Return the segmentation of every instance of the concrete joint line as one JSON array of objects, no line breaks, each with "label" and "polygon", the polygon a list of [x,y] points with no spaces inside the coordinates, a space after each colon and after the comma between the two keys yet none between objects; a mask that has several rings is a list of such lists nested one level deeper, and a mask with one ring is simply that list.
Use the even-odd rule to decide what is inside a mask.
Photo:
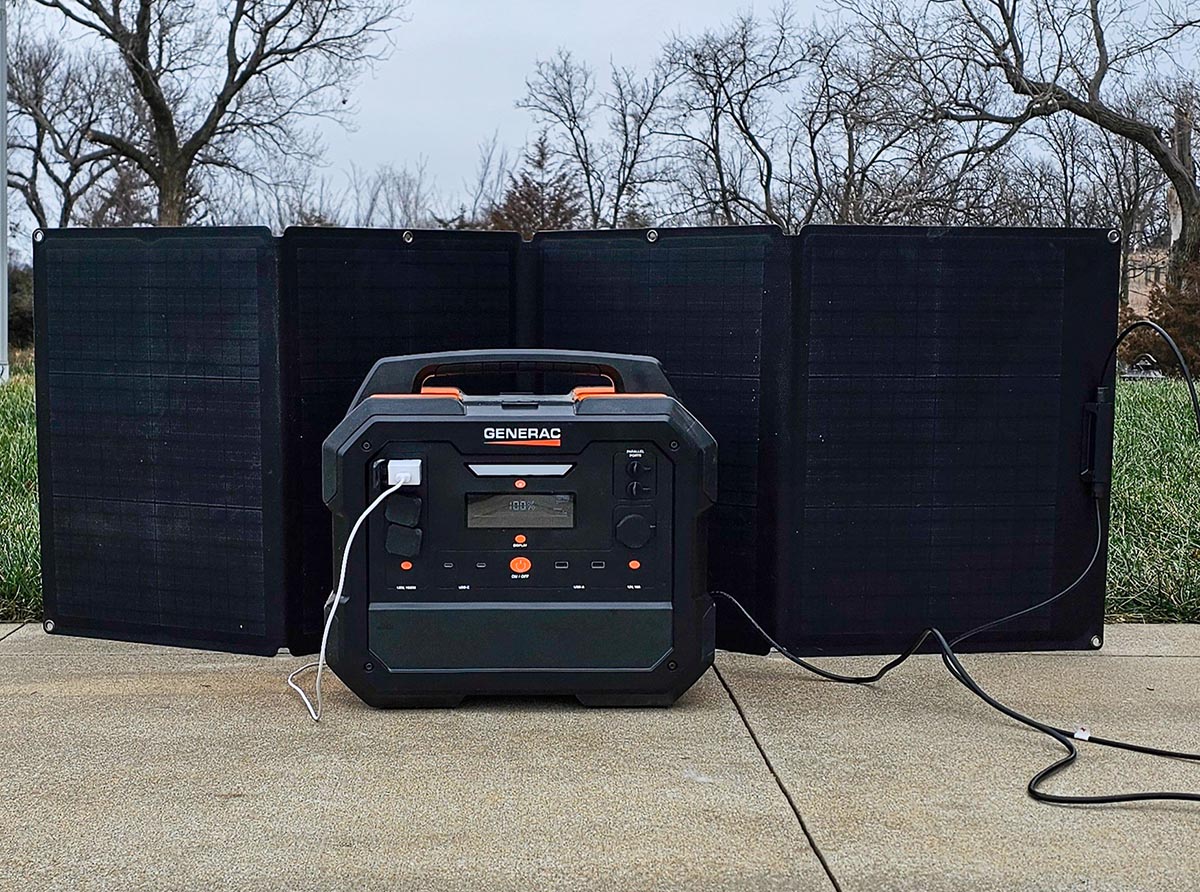
[{"label": "concrete joint line", "polygon": [[805,822],[794,798],[771,761],[765,749],[751,724],[741,704],[726,679],[714,663],[713,670],[730,700],[763,761],[789,806],[800,828],[836,892],[842,892],[842,888],[833,873],[830,866]]}]

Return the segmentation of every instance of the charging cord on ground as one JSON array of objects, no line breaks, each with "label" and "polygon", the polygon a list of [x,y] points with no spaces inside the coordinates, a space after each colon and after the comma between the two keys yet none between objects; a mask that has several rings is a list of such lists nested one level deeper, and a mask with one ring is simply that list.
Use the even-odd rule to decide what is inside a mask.
[{"label": "charging cord on ground", "polygon": [[1044,608],[1073,590],[1092,572],[1098,558],[1103,533],[1100,504],[1096,501],[1097,546],[1086,568],[1069,586],[1034,606],[975,628],[949,641],[935,626],[921,631],[904,652],[870,675],[844,675],[826,670],[795,655],[773,638],[736,598],[724,591],[712,591],[712,595],[728,601],[742,614],[765,641],[787,659],[809,672],[832,682],[861,685],[874,683],[908,660],[931,638],[941,654],[943,663],[952,676],[976,696],[1001,713],[1052,738],[1067,750],[1065,756],[1037,773],[1027,784],[1028,795],[1040,802],[1067,805],[1117,804],[1141,801],[1176,800],[1200,802],[1200,793],[1167,791],[1086,796],[1053,794],[1040,789],[1042,783],[1077,760],[1076,740],[1152,755],[1200,762],[1200,754],[1161,749],[1095,736],[1083,730],[1069,731],[1034,719],[1005,704],[986,692],[964,668],[953,648],[966,639],[1033,611]]},{"label": "charging cord on ground", "polygon": [[[1096,545],[1088,565],[1071,584],[1052,596],[1031,606],[976,627],[949,640],[934,626],[921,631],[906,650],[870,675],[844,675],[826,670],[793,654],[773,638],[736,598],[723,590],[709,593],[732,604],[768,644],[786,658],[807,671],[832,682],[861,685],[876,682],[905,662],[932,638],[949,673],[976,696],[1004,715],[1052,738],[1066,750],[1065,756],[1035,774],[1027,786],[1028,795],[1038,801],[1062,805],[1095,805],[1167,800],[1200,802],[1200,794],[1188,792],[1158,791],[1088,796],[1055,794],[1041,790],[1041,784],[1076,761],[1078,757],[1077,741],[1155,756],[1200,762],[1200,754],[1150,747],[1092,735],[1085,727],[1071,732],[1034,719],[1008,706],[987,693],[963,666],[953,647],[971,637],[1047,607],[1073,591],[1091,574],[1099,558],[1103,544],[1103,517],[1101,499],[1098,493],[1094,499],[1096,518]],[[1118,336],[1107,358],[1100,377],[1104,381],[1121,341],[1141,326],[1152,329],[1165,340],[1176,356],[1188,389],[1199,435],[1200,431],[1200,402],[1190,370],[1176,343],[1162,327],[1146,319],[1127,326]]]},{"label": "charging cord on ground", "polygon": [[[287,683],[300,697],[314,722],[320,722],[323,706],[322,677],[325,666],[328,640],[337,610],[342,602],[348,567],[350,552],[359,531],[371,513],[393,493],[412,482],[412,474],[402,473],[392,484],[373,500],[359,516],[349,532],[343,551],[338,582],[327,603],[328,610],[321,641],[318,659],[295,670],[287,677]],[[296,681],[297,676],[316,668],[315,695],[315,705]]]}]

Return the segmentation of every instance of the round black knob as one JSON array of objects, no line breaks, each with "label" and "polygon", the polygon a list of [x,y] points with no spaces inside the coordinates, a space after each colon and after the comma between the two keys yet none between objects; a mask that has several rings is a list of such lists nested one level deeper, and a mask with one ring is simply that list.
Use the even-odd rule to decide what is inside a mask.
[{"label": "round black knob", "polygon": [[630,477],[637,478],[648,475],[652,472],[653,468],[642,461],[636,459],[629,462],[627,466],[627,472]]},{"label": "round black knob", "polygon": [[653,533],[650,523],[644,515],[638,514],[629,514],[620,519],[616,526],[616,538],[619,543],[630,548],[641,548],[649,542]]},{"label": "round black knob", "polygon": [[649,495],[651,491],[650,487],[637,481],[632,481],[626,487],[626,491],[631,498],[641,498]]}]

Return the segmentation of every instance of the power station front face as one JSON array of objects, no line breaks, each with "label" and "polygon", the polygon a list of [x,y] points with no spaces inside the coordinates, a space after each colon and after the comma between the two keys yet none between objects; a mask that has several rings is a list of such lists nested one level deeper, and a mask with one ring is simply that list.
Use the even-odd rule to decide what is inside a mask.
[{"label": "power station front face", "polygon": [[366,398],[326,442],[326,474],[335,514],[335,554],[340,556],[347,530],[364,506],[384,492],[395,469],[404,468],[414,482],[398,489],[368,518],[363,542],[353,550],[346,590],[331,636],[330,664],[348,685],[370,703],[384,706],[453,703],[470,694],[571,694],[595,704],[668,704],[678,697],[712,663],[713,615],[704,580],[705,514],[715,495],[715,445],[703,429],[671,397],[611,395],[596,399],[427,396]]},{"label": "power station front face", "polygon": [[[393,494],[371,521],[369,536],[369,648],[388,670],[652,670],[672,649],[674,465],[652,442],[589,441],[575,454],[545,458],[463,452],[454,442],[390,441],[367,472],[366,486],[377,491],[389,460],[420,460],[422,483]],[[467,646],[446,647],[444,642],[469,638]]]}]

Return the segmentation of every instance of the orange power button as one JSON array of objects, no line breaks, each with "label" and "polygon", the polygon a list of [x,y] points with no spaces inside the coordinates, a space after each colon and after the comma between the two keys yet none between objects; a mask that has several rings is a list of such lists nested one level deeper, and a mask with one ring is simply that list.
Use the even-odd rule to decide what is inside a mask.
[{"label": "orange power button", "polygon": [[529,559],[522,556],[511,558],[510,565],[511,571],[515,573],[525,573],[529,571],[532,565]]}]

